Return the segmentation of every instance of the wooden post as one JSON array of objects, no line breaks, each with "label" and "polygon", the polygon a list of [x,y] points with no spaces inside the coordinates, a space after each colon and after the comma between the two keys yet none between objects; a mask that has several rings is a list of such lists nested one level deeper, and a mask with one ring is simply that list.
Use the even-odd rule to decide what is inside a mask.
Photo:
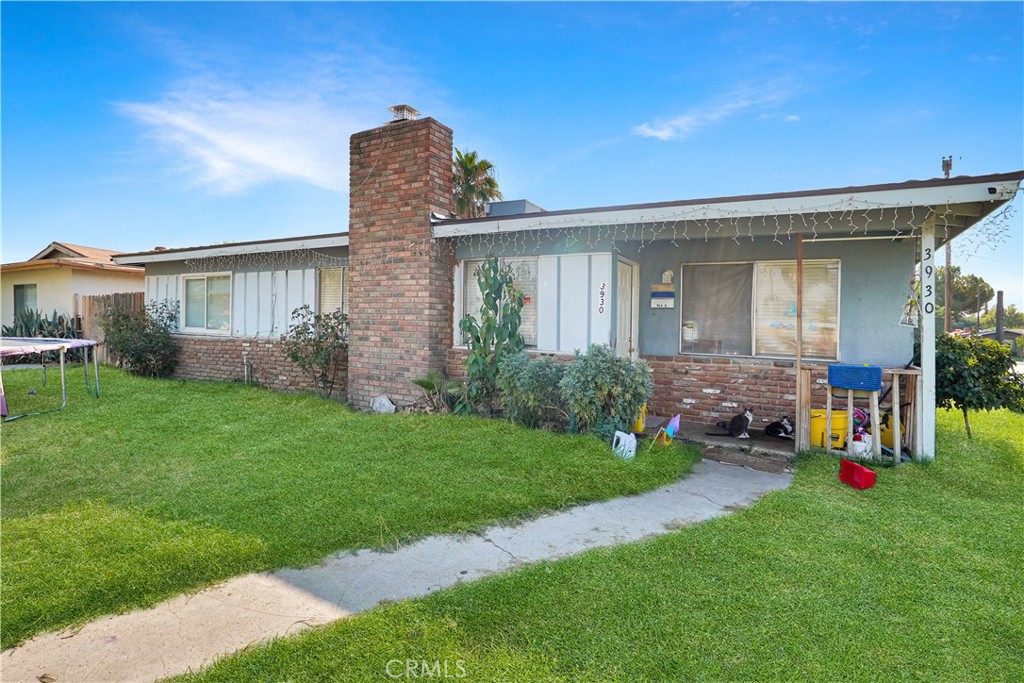
[{"label": "wooden post", "polygon": [[902,374],[893,372],[892,377],[892,418],[893,440],[894,464],[899,466],[901,459],[902,452],[901,421],[901,408],[900,385]]},{"label": "wooden post", "polygon": [[803,249],[802,233],[797,233],[796,238],[797,273],[797,291],[796,312],[797,316],[796,339],[795,375],[796,383],[796,398],[797,408],[795,417],[796,423],[796,439],[795,448],[797,452],[808,449],[810,445],[810,412],[808,408],[810,400],[810,389],[809,382],[804,382],[804,373],[802,365],[803,319],[802,313],[803,295],[802,287]]},{"label": "wooden post", "polygon": [[922,393],[919,398],[921,406],[920,443],[920,459],[925,460],[932,460],[935,456],[936,383],[935,334],[935,222],[934,218],[928,218],[921,227],[920,259],[921,273],[921,349]]}]

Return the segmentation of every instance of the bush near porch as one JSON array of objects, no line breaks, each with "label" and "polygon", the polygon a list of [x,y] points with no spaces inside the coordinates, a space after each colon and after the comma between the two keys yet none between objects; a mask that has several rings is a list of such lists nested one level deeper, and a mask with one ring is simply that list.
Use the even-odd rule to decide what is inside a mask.
[{"label": "bush near porch", "polygon": [[[643,491],[676,479],[688,469],[697,455],[693,448],[658,449],[627,464],[615,458],[607,445],[594,438],[551,434],[485,418],[429,415],[369,416],[312,395],[284,394],[238,384],[143,378],[103,367],[101,398],[86,394],[80,367],[68,369],[69,404],[67,410],[2,424],[2,643],[5,648],[35,633],[155,602],[248,571],[309,564],[342,549],[385,547],[429,534],[464,531],[575,504]],[[21,370],[3,374],[9,402],[16,413],[59,405],[59,380],[40,388],[38,371]]]}]

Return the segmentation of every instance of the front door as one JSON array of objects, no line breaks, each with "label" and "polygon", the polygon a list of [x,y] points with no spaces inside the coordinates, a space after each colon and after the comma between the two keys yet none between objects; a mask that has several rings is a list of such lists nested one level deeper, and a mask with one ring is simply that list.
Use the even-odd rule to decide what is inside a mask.
[{"label": "front door", "polygon": [[638,357],[639,284],[639,265],[621,258],[617,262],[616,337],[616,351],[617,355],[634,359]]}]

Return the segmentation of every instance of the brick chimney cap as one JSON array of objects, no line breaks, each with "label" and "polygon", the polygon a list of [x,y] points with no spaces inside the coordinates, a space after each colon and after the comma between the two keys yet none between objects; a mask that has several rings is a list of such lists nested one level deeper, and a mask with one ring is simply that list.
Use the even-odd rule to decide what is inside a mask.
[{"label": "brick chimney cap", "polygon": [[421,113],[409,105],[403,104],[399,104],[389,107],[389,111],[393,113],[395,121],[406,120],[413,120]]}]

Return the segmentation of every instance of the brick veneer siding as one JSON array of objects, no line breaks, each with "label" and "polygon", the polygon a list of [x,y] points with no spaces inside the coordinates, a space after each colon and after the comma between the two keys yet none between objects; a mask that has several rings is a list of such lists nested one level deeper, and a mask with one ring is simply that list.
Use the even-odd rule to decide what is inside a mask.
[{"label": "brick veneer siding", "polygon": [[[666,417],[679,414],[684,422],[710,424],[729,419],[744,407],[753,407],[757,427],[785,415],[793,417],[796,411],[795,380],[795,365],[793,361],[746,358],[733,358],[698,356],[648,356],[643,359],[651,366],[655,389],[648,405],[651,415]],[[812,408],[823,408],[826,400],[824,385],[827,366],[812,366]],[[447,369],[451,378],[463,381],[466,377],[464,365],[468,351],[462,348],[451,348],[448,353]],[[573,356],[564,354],[533,354],[551,357],[558,362],[568,362]]]},{"label": "brick veneer siding", "polygon": [[447,349],[452,345],[453,274],[454,254],[448,241],[433,240],[429,216],[433,210],[446,215],[452,210],[452,130],[430,118],[393,122],[378,128],[353,135],[350,142],[349,314],[350,320],[348,379],[350,405],[365,409],[373,397],[383,394],[400,406],[416,400],[423,393],[411,382],[445,366]]},{"label": "brick veneer siding", "polygon": [[[279,340],[226,337],[211,337],[178,335],[174,337],[180,351],[175,374],[179,378],[245,381],[245,359],[250,363],[250,379],[259,385],[285,391],[316,391],[315,383],[309,378],[292,362],[285,357]],[[345,398],[347,358],[343,353],[335,386],[335,397]]]}]

